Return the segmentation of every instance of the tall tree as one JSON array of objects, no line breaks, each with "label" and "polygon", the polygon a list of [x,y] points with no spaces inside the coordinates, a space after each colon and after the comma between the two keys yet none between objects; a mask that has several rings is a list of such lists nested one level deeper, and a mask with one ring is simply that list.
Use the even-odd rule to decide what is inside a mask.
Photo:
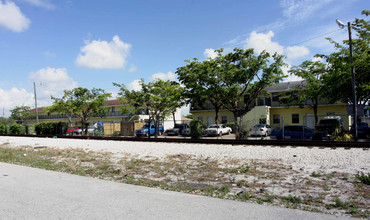
[{"label": "tall tree", "polygon": [[23,125],[25,120],[26,119],[30,117],[31,115],[30,111],[30,107],[28,106],[18,106],[11,110],[10,109],[11,114],[10,118],[11,118],[18,122],[18,123]]},{"label": "tall tree", "polygon": [[326,65],[319,61],[311,61],[307,60],[298,66],[293,67],[289,72],[293,74],[302,78],[303,80],[300,85],[292,90],[285,93],[280,97],[280,102],[288,105],[298,105],[302,107],[306,105],[310,106],[314,112],[315,122],[315,126],[318,122],[318,114],[317,116],[318,109],[319,99],[323,97],[323,92],[327,87],[323,85],[322,80],[323,75],[326,73]]},{"label": "tall tree", "polygon": [[69,117],[76,116],[79,120],[84,129],[82,130],[87,131],[87,122],[91,116],[98,115],[100,116],[108,111],[109,107],[106,107],[106,100],[112,95],[109,93],[105,93],[104,90],[94,88],[91,90],[79,87],[72,90],[65,90],[62,98],[60,99],[54,98],[54,102],[52,106],[46,111],[49,113],[56,112],[61,113],[65,113]]},{"label": "tall tree", "polygon": [[[352,81],[350,69],[351,64],[349,48],[349,40],[345,40],[340,44],[329,38],[329,41],[334,44],[336,51],[328,55],[317,55],[324,58],[328,64],[328,73],[324,75],[323,81],[326,86],[325,93],[329,97],[331,102],[341,101],[347,103],[352,103]],[[356,86],[357,104],[363,104],[368,103],[370,99],[370,29],[369,20],[357,19],[351,25],[356,34],[356,38],[352,40],[353,50],[353,65],[355,70],[356,80]],[[368,11],[363,11],[362,14],[368,16]]]},{"label": "tall tree", "polygon": [[218,114],[220,109],[222,105],[220,90],[220,80],[217,76],[217,62],[211,59],[201,62],[197,59],[195,57],[192,61],[186,60],[187,65],[178,68],[176,72],[178,76],[179,81],[185,86],[185,91],[184,93],[188,100],[188,102],[192,102],[192,104],[197,104],[201,105],[207,101],[208,101],[214,106],[215,110],[215,123],[218,124]]},{"label": "tall tree", "polygon": [[149,115],[149,119],[154,121],[156,128],[155,137],[158,137],[158,132],[159,122],[163,121],[165,117],[171,114],[183,103],[181,94],[183,89],[179,84],[172,81],[165,81],[158,79],[153,82],[145,83],[142,78],[140,82],[141,87],[141,91],[128,90],[124,84],[112,83],[116,86],[119,87],[120,91],[121,99],[122,103],[128,104],[136,109],[147,109]]},{"label": "tall tree", "polygon": [[[193,94],[204,94],[212,96],[217,100],[216,105],[219,103],[225,108],[232,112],[234,116],[236,139],[240,139],[240,135],[242,128],[243,116],[250,110],[249,107],[260,94],[263,93],[265,88],[270,85],[277,82],[283,78],[283,73],[280,67],[284,65],[282,56],[277,54],[271,55],[264,51],[255,56],[253,48],[247,50],[235,48],[233,52],[223,55],[223,49],[216,50],[218,56],[211,60],[207,60],[201,63],[196,60],[189,62],[187,66],[178,69],[177,73],[180,75],[180,79],[192,86],[190,90],[193,99],[198,100]],[[207,94],[206,91],[212,91]],[[195,82],[191,83],[192,79]]]}]

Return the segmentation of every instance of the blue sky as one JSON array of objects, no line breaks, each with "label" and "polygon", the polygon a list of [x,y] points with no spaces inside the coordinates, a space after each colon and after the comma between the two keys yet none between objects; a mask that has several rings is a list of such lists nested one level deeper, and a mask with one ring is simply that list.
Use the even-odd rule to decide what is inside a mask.
[{"label": "blue sky", "polygon": [[[36,82],[38,107],[51,104],[50,96],[61,97],[64,89],[72,89],[79,86],[90,89],[101,88],[114,94],[119,91],[111,83],[122,83],[132,89],[136,89],[141,78],[148,82],[156,78],[176,80],[175,70],[185,64],[184,60],[195,58],[206,59],[214,55],[214,49],[223,48],[229,52],[235,47],[244,48],[255,48],[256,53],[264,50],[286,54],[288,66],[285,71],[292,66],[300,64],[303,60],[312,59],[314,54],[332,52],[334,47],[324,38],[330,37],[338,41],[348,38],[348,33],[338,28],[335,19],[339,19],[345,22],[365,17],[361,15],[361,11],[370,7],[369,0],[263,0],[257,1],[235,0],[231,1],[221,0],[181,0],[156,1],[112,0],[108,1],[88,0],[0,0],[0,104],[1,116],[9,116],[9,110],[22,105],[34,107],[34,96],[33,83]],[[297,80],[293,76],[286,80]]]}]

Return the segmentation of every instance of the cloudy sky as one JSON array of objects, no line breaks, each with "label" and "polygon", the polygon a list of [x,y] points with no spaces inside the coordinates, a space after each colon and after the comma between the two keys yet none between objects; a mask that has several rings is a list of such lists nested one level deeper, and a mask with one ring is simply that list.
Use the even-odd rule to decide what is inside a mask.
[{"label": "cloudy sky", "polygon": [[[45,106],[51,103],[50,95],[61,97],[64,89],[72,89],[79,86],[91,89],[95,87],[116,94],[118,90],[111,83],[123,84],[132,89],[136,89],[141,78],[148,82],[157,78],[176,80],[175,70],[185,64],[184,60],[195,58],[204,59],[215,56],[214,49],[223,48],[228,52],[235,48],[254,48],[257,54],[264,50],[281,53],[287,56],[286,62],[291,66],[298,65],[304,60],[312,59],[314,54],[333,52],[333,47],[325,38],[330,37],[340,42],[348,37],[347,31],[338,28],[335,19],[339,19],[344,22],[352,21],[356,18],[363,18],[361,11],[370,7],[369,0],[263,0],[257,1],[235,0],[153,0],[132,1],[112,0],[108,1],[96,0],[0,0],[0,104],[1,116],[9,117],[9,110],[22,105],[34,107],[34,82],[36,86],[38,106]],[[293,76],[287,80],[296,80]]]}]

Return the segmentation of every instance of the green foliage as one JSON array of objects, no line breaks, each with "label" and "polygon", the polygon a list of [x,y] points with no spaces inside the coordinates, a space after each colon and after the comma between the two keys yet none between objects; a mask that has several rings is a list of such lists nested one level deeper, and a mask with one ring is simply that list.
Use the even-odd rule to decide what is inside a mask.
[{"label": "green foliage", "polygon": [[178,68],[176,72],[179,76],[179,81],[187,87],[185,93],[190,100],[194,103],[202,103],[206,100],[212,103],[215,108],[217,121],[218,110],[222,107],[230,111],[234,114],[235,126],[233,130],[236,134],[236,139],[240,139],[242,128],[242,124],[243,116],[250,110],[250,106],[259,95],[264,92],[265,88],[277,82],[283,78],[283,73],[280,66],[284,65],[282,56],[275,54],[271,56],[265,50],[256,56],[253,49],[247,49],[247,50],[235,48],[233,52],[223,55],[223,49],[216,50],[218,56],[213,59],[209,59],[201,62],[196,59],[190,61],[186,61],[188,65]]},{"label": "green foliage", "polygon": [[25,119],[29,118],[31,114],[30,111],[30,107],[28,106],[18,106],[11,110],[10,109],[11,115],[10,117],[16,121],[20,124],[23,124],[25,120]]},{"label": "green foliage", "polygon": [[15,120],[12,118],[8,118],[0,117],[0,125],[4,124],[5,125],[9,125],[15,123]]},{"label": "green foliage", "polygon": [[68,127],[68,123],[62,122],[55,123],[49,122],[51,123],[40,123],[35,126],[35,131],[37,135],[62,135],[66,133]]},{"label": "green foliage", "polygon": [[7,126],[5,124],[1,124],[0,127],[0,134],[6,134],[7,132]]},{"label": "green foliage", "polygon": [[202,137],[203,132],[204,130],[203,123],[199,120],[192,120],[190,123],[190,137],[193,139],[201,139]]},{"label": "green foliage", "polygon": [[290,195],[286,197],[284,196],[281,197],[282,201],[283,201],[287,203],[291,203],[298,204],[302,203],[302,201],[301,197],[297,196],[294,196]]},{"label": "green foliage", "polygon": [[[177,83],[169,80],[165,81],[158,79],[154,81],[147,84],[141,79],[141,91],[128,90],[125,85],[121,84],[113,83],[113,85],[119,87],[120,91],[119,95],[121,95],[121,102],[135,108],[132,110],[134,114],[143,110],[143,109],[148,110],[150,120],[154,120],[154,124],[158,124],[165,119],[165,117],[173,113],[180,107],[184,104],[183,93],[184,88]],[[130,108],[125,110],[130,111]],[[156,130],[156,136],[158,135]]]},{"label": "green foliage", "polygon": [[21,132],[21,126],[18,124],[13,124],[11,125],[10,125],[9,129],[9,133],[12,134],[20,134]]},{"label": "green foliage", "polygon": [[[335,46],[336,51],[328,55],[316,55],[323,58],[331,65],[327,65],[327,69],[328,73],[323,76],[323,81],[326,86],[324,92],[331,102],[341,101],[345,103],[352,103],[352,84],[351,67],[352,63],[350,57],[349,44],[349,40],[344,40],[341,44],[336,42],[331,39],[327,39]],[[361,19],[357,19],[350,24],[356,36],[353,36],[352,44],[353,48],[353,64],[356,75],[356,89],[357,103],[367,103],[370,98],[370,25],[368,20]],[[367,17],[367,13],[364,13]]]},{"label": "green foliage", "polygon": [[81,124],[87,128],[87,122],[91,116],[95,116],[104,117],[106,113],[109,109],[106,105],[106,100],[112,95],[109,93],[105,93],[105,91],[101,89],[94,88],[90,90],[82,87],[79,87],[72,90],[65,90],[62,98],[58,98],[52,97],[53,101],[54,99],[53,105],[44,110],[49,114],[56,112],[65,114],[68,118],[70,124],[73,116],[78,117]]},{"label": "green foliage", "polygon": [[368,185],[370,185],[370,173],[368,174],[364,174],[362,171],[360,174],[360,172],[356,174],[355,177],[358,180],[362,183]]}]

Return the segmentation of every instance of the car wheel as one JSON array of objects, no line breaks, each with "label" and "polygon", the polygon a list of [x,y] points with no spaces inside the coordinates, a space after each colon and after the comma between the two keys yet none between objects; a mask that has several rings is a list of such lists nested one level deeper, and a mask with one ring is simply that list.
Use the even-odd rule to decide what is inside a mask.
[{"label": "car wheel", "polygon": [[283,140],[282,135],[279,135],[275,138],[278,140],[282,140],[282,138]]}]

